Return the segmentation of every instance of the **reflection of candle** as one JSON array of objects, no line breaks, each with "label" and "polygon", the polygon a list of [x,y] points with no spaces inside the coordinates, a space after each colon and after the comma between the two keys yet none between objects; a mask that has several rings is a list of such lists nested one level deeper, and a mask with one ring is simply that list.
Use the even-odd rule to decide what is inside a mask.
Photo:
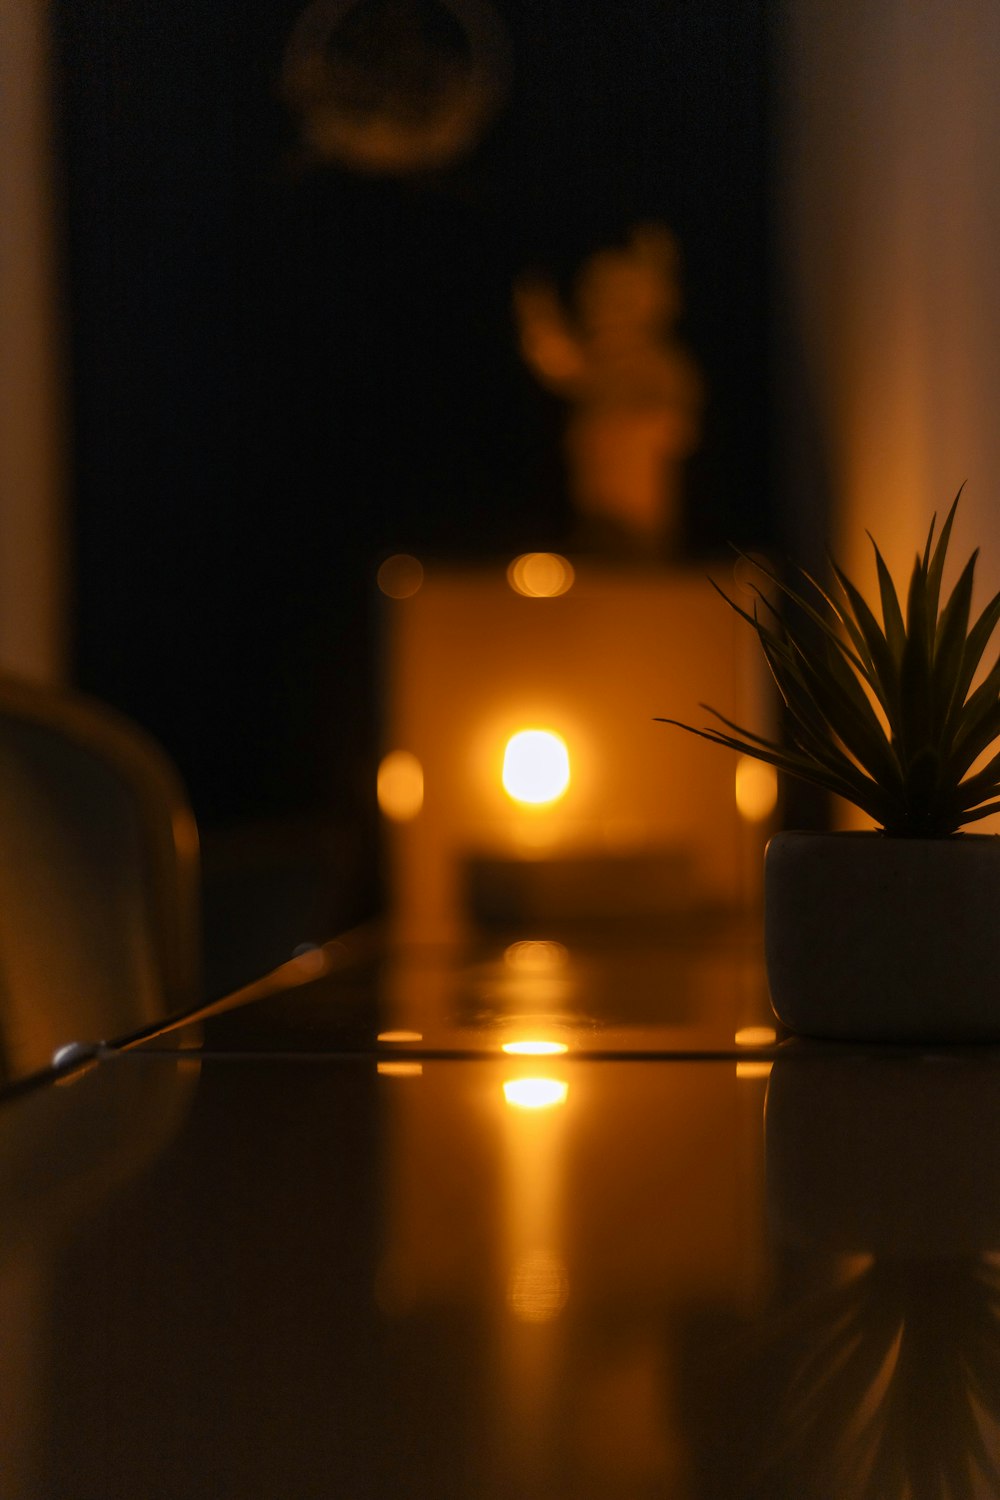
[{"label": "reflection of candle", "polygon": [[528,1250],[514,1265],[508,1281],[507,1304],[513,1314],[519,1321],[532,1324],[548,1323],[556,1318],[566,1304],[569,1293],[568,1277],[564,1263],[559,1256],[549,1249]]},{"label": "reflection of candle", "polygon": [[548,940],[522,940],[509,945],[504,951],[504,963],[517,973],[548,975],[565,967],[569,957],[566,947],[560,942]]},{"label": "reflection of candle", "polygon": [[508,1055],[527,1056],[550,1056],[563,1054],[568,1051],[568,1045],[554,1040],[531,1040],[513,1041],[502,1044],[502,1051]]},{"label": "reflection of candle", "polygon": [[568,1083],[555,1075],[558,1065],[544,1074],[508,1078],[502,1085],[506,1178],[504,1194],[506,1286],[503,1331],[499,1339],[500,1375],[504,1429],[499,1435],[508,1458],[511,1493],[537,1494],[539,1475],[550,1472],[553,1459],[552,1437],[560,1431],[566,1355],[560,1320],[571,1294],[569,1269],[566,1263],[563,1195],[566,1172],[567,1134],[574,1117],[567,1106]]},{"label": "reflection of candle", "polygon": [[736,1076],[740,1079],[764,1079],[769,1077],[773,1066],[772,1061],[762,1060],[741,1060],[736,1063]]},{"label": "reflection of candle", "polygon": [[504,1097],[508,1105],[516,1108],[534,1110],[552,1108],[564,1104],[568,1095],[568,1084],[564,1081],[546,1077],[525,1077],[506,1081],[503,1086]]}]

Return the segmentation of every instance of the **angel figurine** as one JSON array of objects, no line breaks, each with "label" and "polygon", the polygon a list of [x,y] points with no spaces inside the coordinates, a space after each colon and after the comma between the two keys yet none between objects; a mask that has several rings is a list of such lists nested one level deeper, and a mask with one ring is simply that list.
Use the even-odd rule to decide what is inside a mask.
[{"label": "angel figurine", "polygon": [[603,249],[585,262],[576,281],[574,310],[568,311],[551,281],[525,277],[515,285],[514,299],[522,353],[543,385],[572,403],[565,439],[572,496],[584,536],[619,551],[661,557],[676,552],[680,535],[682,463],[698,444],[704,387],[696,364],[672,331],[680,313],[679,252],[675,237],[660,225],[635,228],[626,249]]}]

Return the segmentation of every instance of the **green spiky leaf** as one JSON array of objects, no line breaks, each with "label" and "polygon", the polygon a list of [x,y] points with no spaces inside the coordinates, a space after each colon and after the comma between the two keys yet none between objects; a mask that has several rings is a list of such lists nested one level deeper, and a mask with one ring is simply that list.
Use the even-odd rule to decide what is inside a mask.
[{"label": "green spiky leaf", "polygon": [[740,726],[710,708],[718,726],[697,727],[669,719],[661,720],[753,757],[855,803],[891,835],[943,837],[1000,809],[1000,751],[980,762],[1000,735],[1000,657],[987,671],[983,659],[1000,620],[1000,592],[972,619],[972,600],[978,552],[970,557],[942,606],[942,586],[960,489],[935,540],[936,518],[931,523],[923,550],[917,554],[905,593],[897,587],[872,537],[878,585],[878,614],[847,575],[832,562],[834,585],[829,592],[801,569],[792,585],[765,564],[755,564],[785,603],[781,613],[760,589],[752,613],[714,585],[728,605],[754,631],[787,713],[789,742],[782,744]]}]

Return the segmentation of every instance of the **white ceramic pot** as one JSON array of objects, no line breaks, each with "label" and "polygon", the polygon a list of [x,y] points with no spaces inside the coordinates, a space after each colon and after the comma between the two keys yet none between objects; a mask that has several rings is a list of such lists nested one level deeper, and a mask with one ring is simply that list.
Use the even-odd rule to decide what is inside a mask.
[{"label": "white ceramic pot", "polygon": [[963,834],[941,839],[893,839],[877,832],[814,833],[784,832],[771,839],[765,856],[765,954],[773,1008],[784,1024],[800,1034],[833,1039],[912,1042],[1000,1040],[1000,836]]}]

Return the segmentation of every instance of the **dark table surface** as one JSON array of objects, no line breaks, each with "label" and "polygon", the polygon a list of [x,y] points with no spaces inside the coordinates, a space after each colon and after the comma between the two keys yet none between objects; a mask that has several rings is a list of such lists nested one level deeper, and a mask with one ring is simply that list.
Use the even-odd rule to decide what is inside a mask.
[{"label": "dark table surface", "polygon": [[311,952],[216,1007],[9,1093],[0,1112],[0,1497],[184,1500],[430,1497],[434,1500],[640,1500],[836,1500],[1000,1497],[1000,1062],[994,1049],[858,1049],[801,1043],[776,1033],[755,943],[735,932],[654,946],[483,945],[455,951],[392,948],[368,933]]}]

